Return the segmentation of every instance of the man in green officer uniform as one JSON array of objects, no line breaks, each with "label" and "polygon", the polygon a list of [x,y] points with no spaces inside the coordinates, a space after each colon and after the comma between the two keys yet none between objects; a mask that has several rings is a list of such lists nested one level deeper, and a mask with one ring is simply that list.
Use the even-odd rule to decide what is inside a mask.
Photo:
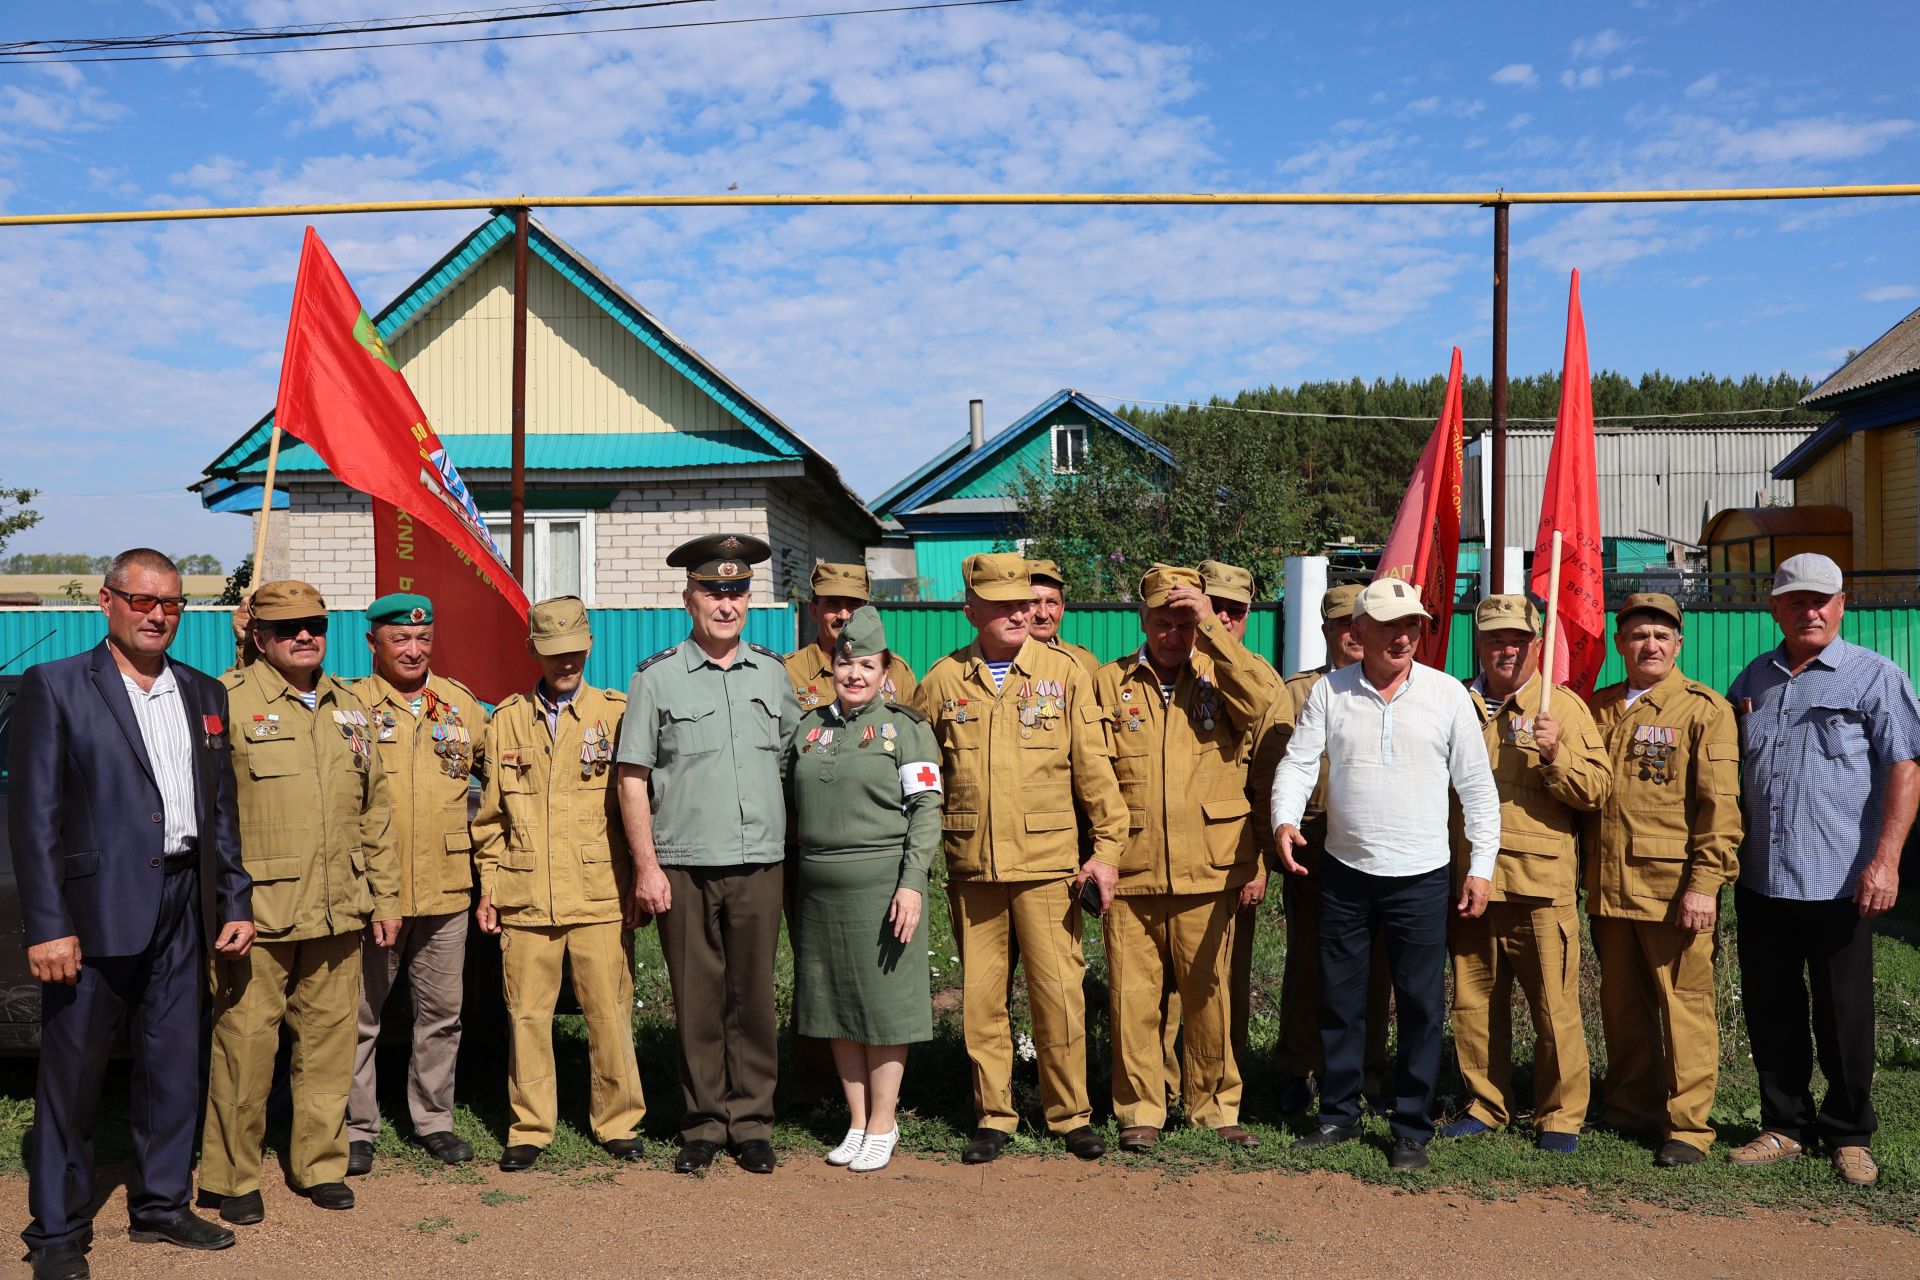
[{"label": "man in green officer uniform", "polygon": [[346,1114],[355,1047],[362,932],[371,925],[375,946],[391,947],[399,929],[399,876],[384,772],[375,762],[371,720],[350,687],[323,671],[329,617],[323,597],[305,581],[265,582],[252,597],[249,637],[260,658],[226,674],[243,862],[252,879],[257,942],[245,957],[215,959],[212,1050],[198,1202],[234,1224],[257,1223],[265,1217],[259,1182],[267,1100],[283,1023],[292,1025],[296,1045],[290,1081],[294,1109],[289,1183],[321,1208],[351,1209],[355,1198],[343,1180],[348,1157]]},{"label": "man in green officer uniform", "polygon": [[349,1100],[349,1176],[369,1173],[380,1130],[375,1055],[384,1007],[403,967],[410,985],[413,1025],[407,1081],[409,1110],[417,1140],[437,1159],[452,1164],[473,1159],[473,1148],[453,1132],[454,1071],[461,1035],[462,982],[473,877],[467,806],[470,773],[486,774],[481,749],[488,715],[482,702],[462,684],[431,672],[434,631],[433,601],[422,595],[398,592],[377,598],[367,609],[374,673],[353,685],[366,708],[389,793],[400,873],[400,932],[392,948],[381,949],[368,937],[362,947],[362,989],[352,1091]]},{"label": "man in green officer uniform", "polygon": [[683,600],[693,623],[689,638],[641,663],[630,684],[628,721],[619,749],[619,792],[635,877],[626,912],[630,926],[657,918],[677,1012],[678,1063],[685,1107],[675,1171],[692,1174],[708,1166],[723,1144],[748,1172],[771,1173],[776,1165],[770,1141],[778,1057],[773,972],[783,898],[786,810],[779,774],[780,753],[801,714],[779,654],[742,640],[752,566],[771,556],[765,541],[729,532],[696,539],[676,548],[666,563],[689,574]]}]

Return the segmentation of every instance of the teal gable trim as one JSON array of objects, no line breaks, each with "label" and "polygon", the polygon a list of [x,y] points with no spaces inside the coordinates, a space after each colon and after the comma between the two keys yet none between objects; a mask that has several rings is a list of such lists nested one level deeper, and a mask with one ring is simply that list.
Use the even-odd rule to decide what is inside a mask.
[{"label": "teal gable trim", "polygon": [[967,453],[971,439],[965,436],[943,449],[914,471],[868,502],[870,509],[883,520],[893,515],[895,501],[916,487],[935,472],[942,470]]},{"label": "teal gable trim", "polygon": [[[526,439],[526,465],[529,471],[665,469],[705,466],[747,465],[790,460],[764,446],[757,437],[742,432],[718,436],[671,432],[599,434],[529,434]],[[510,469],[512,437],[506,434],[465,434],[442,437],[442,442],[461,472]],[[317,453],[303,442],[284,440],[277,466],[281,473],[325,473],[328,469]],[[253,475],[264,473],[264,459],[244,467],[240,474]]]}]

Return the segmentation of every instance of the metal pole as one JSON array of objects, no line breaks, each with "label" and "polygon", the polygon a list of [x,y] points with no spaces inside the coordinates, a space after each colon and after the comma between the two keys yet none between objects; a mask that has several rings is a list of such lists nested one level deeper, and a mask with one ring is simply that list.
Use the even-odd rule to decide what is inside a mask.
[{"label": "metal pole", "polygon": [[527,585],[524,561],[525,499],[525,430],[527,367],[527,315],[529,210],[523,206],[514,209],[513,315],[511,395],[510,564],[514,578],[523,588]]},{"label": "metal pole", "polygon": [[1494,236],[1490,456],[1491,460],[1490,494],[1485,495],[1484,510],[1488,513],[1485,554],[1492,556],[1489,579],[1494,594],[1507,591],[1505,579],[1506,519],[1507,372],[1509,225],[1510,204],[1494,203]]}]

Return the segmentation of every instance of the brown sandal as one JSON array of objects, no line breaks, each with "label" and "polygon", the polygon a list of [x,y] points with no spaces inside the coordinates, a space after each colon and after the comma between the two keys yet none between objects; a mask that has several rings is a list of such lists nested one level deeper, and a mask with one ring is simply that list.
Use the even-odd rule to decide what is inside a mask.
[{"label": "brown sandal", "polygon": [[1802,1155],[1804,1151],[1802,1144],[1783,1134],[1771,1130],[1763,1132],[1751,1142],[1732,1150],[1729,1154],[1730,1163],[1747,1166],[1766,1165]]}]

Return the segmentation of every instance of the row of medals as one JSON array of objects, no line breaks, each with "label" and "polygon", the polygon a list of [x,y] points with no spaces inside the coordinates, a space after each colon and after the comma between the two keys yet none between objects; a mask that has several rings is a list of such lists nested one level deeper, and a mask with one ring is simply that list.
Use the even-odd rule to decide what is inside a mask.
[{"label": "row of medals", "polygon": [[[864,749],[877,740],[888,754],[896,751],[895,741],[897,737],[896,727],[891,722],[878,726],[867,726],[863,728],[857,747]],[[833,744],[836,730],[816,727],[810,731],[801,749],[803,754],[811,752],[817,746],[824,750]]]},{"label": "row of medals", "polygon": [[[1220,703],[1220,696],[1216,687],[1209,680],[1199,679],[1199,691],[1195,697],[1194,715],[1199,718],[1202,731],[1211,732],[1215,729]],[[1122,688],[1120,695],[1127,717],[1124,729],[1128,732],[1142,732],[1145,726],[1142,709],[1133,700],[1133,687],[1127,686]]]},{"label": "row of medals", "polygon": [[586,780],[606,773],[612,762],[614,745],[610,729],[604,721],[598,721],[583,729],[583,741],[580,754],[582,779]]},{"label": "row of medals", "polygon": [[[1020,732],[1022,738],[1031,738],[1036,726],[1050,732],[1064,714],[1065,708],[1063,684],[1056,680],[1043,679],[1023,682],[1017,693],[1016,705],[1022,727]],[[965,719],[964,710],[959,718]]]},{"label": "row of medals", "polygon": [[1677,746],[1677,731],[1674,727],[1643,725],[1635,728],[1629,756],[1639,760],[1638,776],[1640,780],[1669,781],[1671,776],[1667,763],[1674,754]]},{"label": "row of medals", "polygon": [[371,727],[365,711],[336,708],[332,710],[332,719],[340,729],[353,755],[356,769],[364,771],[370,767],[372,755],[372,739],[367,730]]}]

